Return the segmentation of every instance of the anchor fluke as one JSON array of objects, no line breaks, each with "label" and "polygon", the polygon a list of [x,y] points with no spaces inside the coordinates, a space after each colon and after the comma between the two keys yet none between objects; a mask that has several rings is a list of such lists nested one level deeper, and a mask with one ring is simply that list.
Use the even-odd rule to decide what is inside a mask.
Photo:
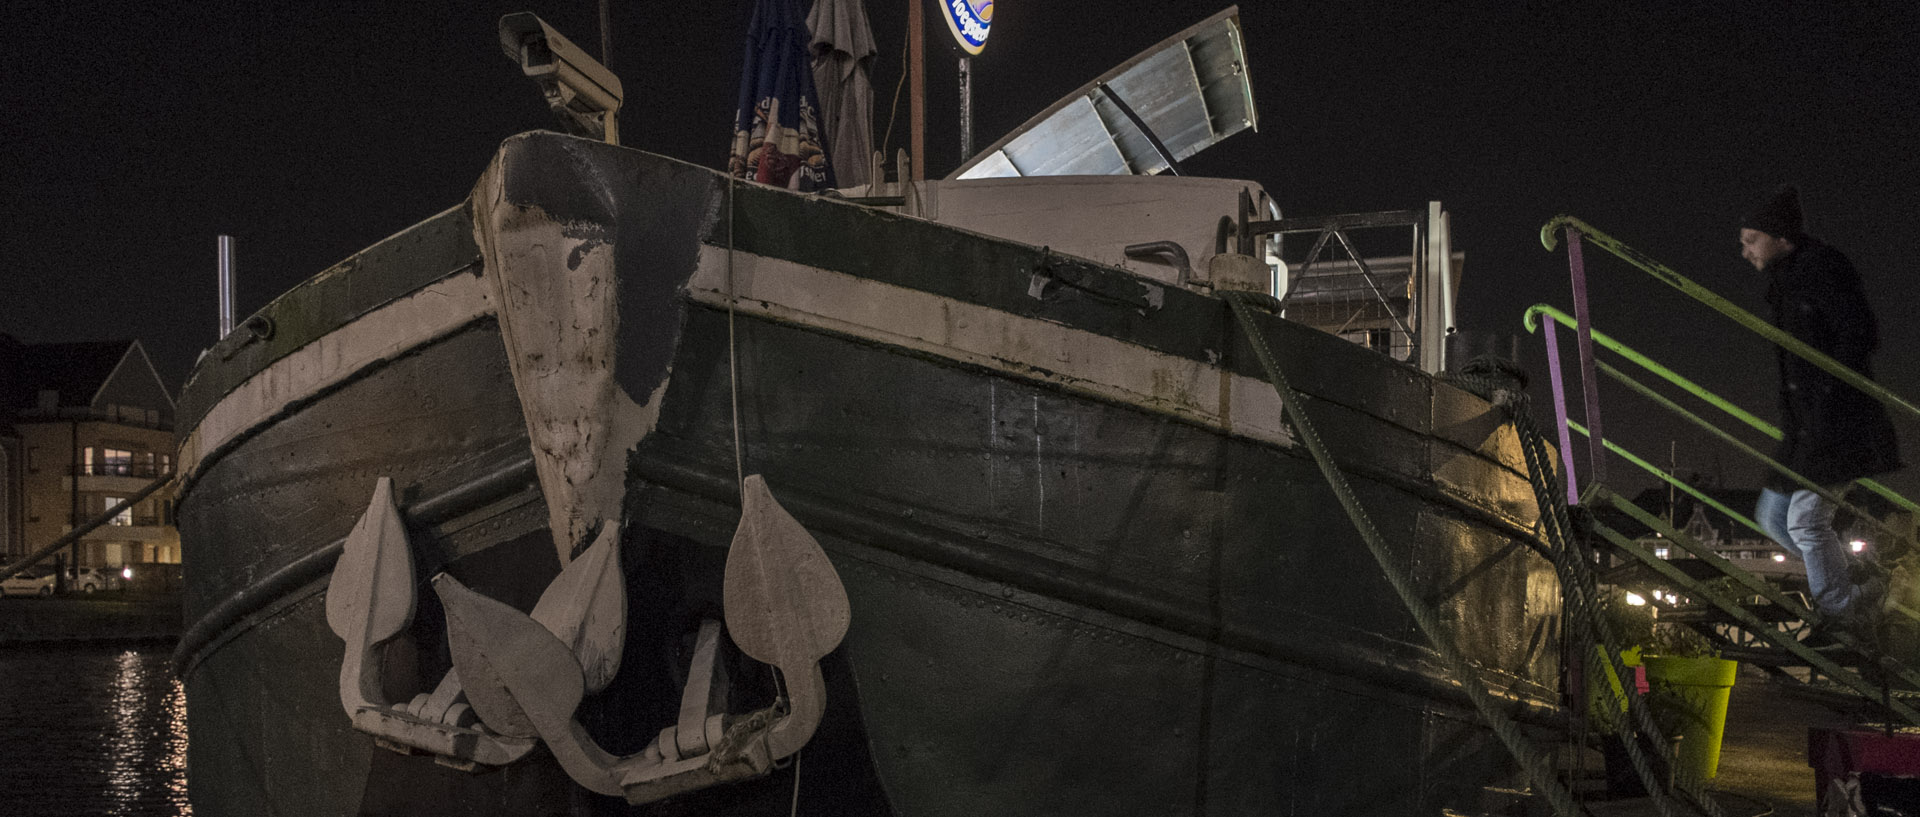
[{"label": "anchor fluke", "polygon": [[509,606],[468,589],[451,576],[436,575],[432,583],[446,610],[449,640],[453,661],[474,710],[492,730],[515,736],[540,736],[570,777],[593,792],[617,796],[624,792],[611,771],[617,759],[599,748],[572,717],[585,693],[585,679],[572,650],[546,627]]},{"label": "anchor fluke", "polygon": [[727,558],[723,599],[727,629],[736,645],[748,656],[779,668],[789,687],[789,713],[770,730],[768,750],[775,759],[792,754],[809,740],[824,712],[825,694],[818,661],[838,646],[852,621],[849,601],[838,575],[817,541],[774,498],[761,475],[746,477],[742,487],[742,516]]},{"label": "anchor fluke", "polygon": [[342,704],[350,714],[362,706],[389,704],[382,689],[381,665],[376,647],[399,634],[412,622],[415,605],[414,564],[389,477],[377,480],[368,508],[347,537],[327,590],[326,614],[329,627],[347,643],[339,682]]},{"label": "anchor fluke", "polygon": [[618,545],[620,536],[617,524],[604,524],[593,545],[567,564],[560,575],[544,590],[531,613],[533,619],[546,627],[570,648],[583,670],[587,694],[597,693],[609,684],[620,667],[626,632],[627,603]]}]

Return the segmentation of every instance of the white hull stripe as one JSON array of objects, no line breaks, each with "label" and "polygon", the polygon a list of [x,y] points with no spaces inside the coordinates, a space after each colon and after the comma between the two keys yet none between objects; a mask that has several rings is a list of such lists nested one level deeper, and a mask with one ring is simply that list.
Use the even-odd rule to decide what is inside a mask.
[{"label": "white hull stripe", "polygon": [[[733,263],[741,313],[864,338],[1053,385],[1067,391],[1131,405],[1206,425],[1236,436],[1288,446],[1294,442],[1281,423],[1281,401],[1268,383],[1212,366],[1049,321],[1015,315],[938,295],[736,250]],[[180,451],[181,472],[192,477],[207,454],[269,421],[288,406],[347,380],[357,372],[442,337],[495,310],[483,281],[477,275],[457,274],[372,311],[267,366],[222,398],[184,439]],[[688,294],[694,301],[724,309],[727,249],[705,246]]]},{"label": "white hull stripe", "polygon": [[[1005,373],[1019,378],[1045,381],[1068,391],[1132,405],[1207,425],[1232,435],[1288,446],[1294,443],[1282,424],[1282,405],[1272,385],[1224,369],[1050,321],[1020,316],[931,293],[736,250],[732,252],[737,312],[864,338]],[[725,309],[728,249],[705,246],[688,293],[694,301]]]},{"label": "white hull stripe", "polygon": [[181,475],[191,480],[205,456],[269,421],[287,406],[342,382],[363,369],[444,336],[493,311],[487,292],[478,276],[462,272],[432,284],[412,294],[380,306],[296,350],[253,375],[216,403],[182,442],[179,454]]}]

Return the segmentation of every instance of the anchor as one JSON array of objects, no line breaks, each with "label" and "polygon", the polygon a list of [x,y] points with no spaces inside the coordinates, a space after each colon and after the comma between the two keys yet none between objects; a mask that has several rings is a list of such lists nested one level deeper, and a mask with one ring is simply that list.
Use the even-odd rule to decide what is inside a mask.
[{"label": "anchor", "polygon": [[743,481],[741,520],[728,555],[723,591],[725,625],[737,646],[751,658],[778,667],[788,689],[771,707],[739,715],[727,713],[727,686],[719,659],[721,622],[703,621],[676,723],[660,731],[644,750],[621,758],[602,750],[573,715],[587,691],[587,671],[578,654],[538,620],[473,591],[442,573],[432,583],[446,610],[454,666],[481,721],[502,734],[539,736],[571,778],[587,789],[640,804],[711,785],[762,775],[806,744],[818,726],[825,709],[825,687],[818,662],[843,640],[852,616],[843,585],[816,540],[778,504],[758,474]]},{"label": "anchor", "polygon": [[[448,672],[432,690],[401,703],[386,698],[382,647],[411,624],[416,605],[413,555],[388,477],[378,479],[369,506],[347,538],[329,585],[326,603],[328,626],[346,642],[339,684],[342,705],[356,729],[373,735],[381,746],[404,753],[427,751],[441,764],[472,771],[480,765],[505,765],[525,757],[537,742],[532,733],[508,731],[478,719],[456,669]],[[604,688],[618,671],[625,634],[626,598],[618,560],[617,531],[607,525],[593,545],[566,566],[543,592],[531,615],[569,650],[582,670],[584,689],[590,693]]]}]

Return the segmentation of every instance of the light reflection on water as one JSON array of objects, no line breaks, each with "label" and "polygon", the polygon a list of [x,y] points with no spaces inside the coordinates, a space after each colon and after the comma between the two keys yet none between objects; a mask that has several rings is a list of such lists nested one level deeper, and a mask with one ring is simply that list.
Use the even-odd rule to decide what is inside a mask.
[{"label": "light reflection on water", "polygon": [[186,731],[184,690],[171,674],[166,648],[157,646],[132,649],[94,646],[0,648],[0,793],[0,812],[59,817],[85,815],[127,815],[131,817],[168,817],[191,815],[186,786]]}]

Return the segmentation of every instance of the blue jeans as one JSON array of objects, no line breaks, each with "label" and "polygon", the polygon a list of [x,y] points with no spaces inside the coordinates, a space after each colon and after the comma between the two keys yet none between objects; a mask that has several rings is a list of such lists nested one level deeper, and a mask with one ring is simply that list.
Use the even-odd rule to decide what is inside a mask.
[{"label": "blue jeans", "polygon": [[[1861,594],[1848,578],[1849,551],[1832,525],[1838,506],[1812,490],[1796,490],[1789,494],[1763,487],[1756,508],[1756,520],[1765,532],[1790,555],[1804,562],[1815,609],[1827,616],[1848,615]],[[1847,486],[1842,484],[1829,489],[1832,494],[1840,494]]]}]

